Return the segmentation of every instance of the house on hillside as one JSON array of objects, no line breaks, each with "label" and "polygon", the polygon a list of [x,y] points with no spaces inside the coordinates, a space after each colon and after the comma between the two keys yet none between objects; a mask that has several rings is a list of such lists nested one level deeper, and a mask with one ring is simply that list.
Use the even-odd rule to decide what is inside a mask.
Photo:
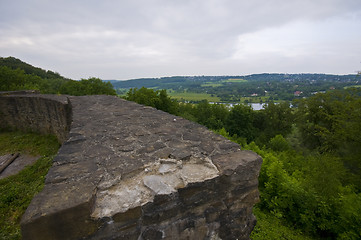
[{"label": "house on hillside", "polygon": [[300,91],[295,91],[294,94],[295,97],[298,97],[304,92]]}]

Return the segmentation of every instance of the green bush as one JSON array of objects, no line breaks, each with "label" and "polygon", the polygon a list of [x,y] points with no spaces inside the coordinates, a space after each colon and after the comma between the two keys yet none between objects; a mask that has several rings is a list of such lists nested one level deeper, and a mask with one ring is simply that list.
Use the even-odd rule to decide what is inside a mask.
[{"label": "green bush", "polygon": [[250,238],[253,240],[266,240],[264,239],[271,240],[311,240],[316,238],[307,235],[299,229],[296,229],[286,223],[273,215],[272,213],[268,212],[261,211],[258,207],[254,207],[253,212],[257,219],[257,223],[254,229],[251,234]]},{"label": "green bush", "polygon": [[286,151],[290,149],[290,147],[288,143],[284,138],[282,135],[276,135],[275,137],[271,138],[270,143],[269,141],[269,146],[272,150],[280,152],[282,151]]},{"label": "green bush", "polygon": [[259,208],[263,211],[268,212],[277,218],[287,222],[306,233],[323,238],[340,239],[361,239],[361,234],[359,228],[361,221],[361,198],[352,185],[347,185],[345,180],[348,173],[341,160],[333,155],[327,154],[316,154],[306,157],[293,151],[276,152],[270,149],[260,149],[256,144],[252,143],[244,147],[256,152],[262,156],[263,162],[259,178],[259,185],[261,202],[259,204]]}]

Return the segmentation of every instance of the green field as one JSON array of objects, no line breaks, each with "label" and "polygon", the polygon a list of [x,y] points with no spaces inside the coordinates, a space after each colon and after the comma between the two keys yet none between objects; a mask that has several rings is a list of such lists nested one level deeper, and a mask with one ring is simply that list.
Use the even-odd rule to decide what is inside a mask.
[{"label": "green field", "polygon": [[227,82],[236,83],[240,83],[249,82],[247,80],[243,79],[226,79],[228,80],[224,80],[221,82]]},{"label": "green field", "polygon": [[219,87],[225,85],[222,83],[241,83],[248,82],[247,80],[238,78],[233,78],[225,80],[224,80],[212,82],[205,82],[205,83],[200,86],[202,87]]},{"label": "green field", "polygon": [[207,82],[203,84],[202,83],[201,87],[216,87],[223,86],[223,84],[219,83],[209,82]]},{"label": "green field", "polygon": [[183,93],[175,92],[171,91],[173,92],[168,92],[168,95],[172,98],[179,100],[183,99],[187,101],[196,101],[207,100],[210,102],[219,102],[221,98],[214,96],[212,98],[211,94],[202,93],[184,92]]},{"label": "green field", "polygon": [[[215,96],[210,95],[212,94],[201,93],[185,92],[181,93],[179,92],[175,92],[171,90],[167,92],[170,97],[178,100],[195,101],[207,100],[209,102],[221,102],[219,97]],[[239,102],[244,103],[246,99],[249,103],[260,103],[262,99],[263,104],[269,100],[268,96],[259,96],[255,97],[241,97]],[[273,101],[276,102],[281,102],[279,101]]]},{"label": "green field", "polygon": [[348,86],[344,87],[344,89],[353,88],[361,88],[361,85],[350,85],[352,86]]},{"label": "green field", "polygon": [[[239,102],[244,103],[247,99],[248,103],[261,103],[262,100],[262,103],[265,103],[269,101],[269,97],[267,96],[258,96],[256,97],[241,97]],[[271,100],[274,102],[284,102],[281,100]]]}]

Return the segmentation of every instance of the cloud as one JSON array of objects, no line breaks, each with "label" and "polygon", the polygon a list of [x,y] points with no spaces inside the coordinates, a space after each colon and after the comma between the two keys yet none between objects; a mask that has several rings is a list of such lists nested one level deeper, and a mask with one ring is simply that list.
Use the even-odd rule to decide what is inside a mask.
[{"label": "cloud", "polygon": [[[32,64],[57,71],[69,77],[76,78],[91,76],[98,76],[104,78],[121,78],[174,75],[213,74],[241,74],[250,70],[257,72],[274,71],[307,71],[307,66],[317,72],[317,63],[309,60],[314,56],[316,61],[328,55],[329,68],[326,63],[321,63],[318,71],[331,71],[335,64],[335,54],[355,68],[351,63],[361,54],[361,48],[354,42],[359,42],[361,37],[357,30],[361,24],[361,5],[358,0],[291,0],[287,1],[275,0],[236,1],[228,0],[185,0],[181,1],[151,0],[96,1],[92,0],[83,1],[9,0],[1,0],[0,5],[0,50],[2,54],[18,57]],[[348,72],[346,65],[339,71]],[[294,66],[290,67],[290,62],[295,62]]]}]

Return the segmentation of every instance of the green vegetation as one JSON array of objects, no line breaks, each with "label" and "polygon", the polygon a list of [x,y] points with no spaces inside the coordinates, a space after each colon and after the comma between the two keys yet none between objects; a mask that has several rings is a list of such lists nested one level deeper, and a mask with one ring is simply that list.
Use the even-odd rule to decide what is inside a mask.
[{"label": "green vegetation", "polygon": [[268,148],[264,148],[260,149],[256,144],[252,143],[244,147],[260,154],[263,159],[263,163],[259,179],[260,183],[261,201],[258,206],[263,212],[273,216],[285,222],[299,230],[307,234],[323,239],[359,239],[361,235],[359,228],[361,219],[361,197],[359,192],[355,188],[353,184],[348,181],[346,173],[348,172],[342,163],[341,159],[329,154],[313,154],[305,156],[292,150],[275,151]]},{"label": "green vegetation", "polygon": [[[253,239],[361,239],[361,209],[361,152],[360,148],[361,138],[361,89],[352,88],[347,90],[342,90],[316,94],[309,98],[297,100],[292,104],[298,108],[291,108],[289,103],[285,102],[277,104],[271,102],[267,103],[264,109],[259,111],[253,111],[248,105],[237,105],[229,109],[222,104],[210,104],[205,100],[198,104],[182,103],[172,106],[173,113],[204,125],[229,139],[242,145],[243,149],[248,149],[254,151],[263,157],[263,162],[259,180],[259,185],[261,202],[257,205],[255,213],[260,220],[252,236]],[[147,94],[151,95],[154,90],[148,90]]]},{"label": "green vegetation", "polygon": [[259,96],[254,96],[252,97],[241,97],[239,102],[242,103],[248,104],[249,103],[263,103],[274,102],[274,103],[285,102],[282,100],[272,100],[272,97],[266,96],[257,97]]},{"label": "green vegetation", "polygon": [[226,80],[221,81],[223,82],[238,83],[242,83],[247,82],[247,80],[240,78],[230,78]]},{"label": "green vegetation", "polygon": [[252,233],[251,234],[251,239],[254,240],[266,240],[264,239],[271,240],[311,240],[318,239],[307,235],[300,230],[287,225],[287,224],[280,219],[271,214],[261,211],[258,207],[254,207],[253,212],[257,219],[257,224]]},{"label": "green vegetation", "polygon": [[169,93],[169,96],[180,101],[184,101],[199,102],[203,100],[206,100],[210,102],[219,102],[220,100],[220,98],[215,96],[212,96],[211,94],[203,93],[185,92],[187,91],[183,92],[173,92]]},{"label": "green vegetation", "polygon": [[10,132],[0,132],[0,155],[11,153],[20,152],[23,154],[27,154],[41,157],[37,162],[32,165],[27,167],[19,173],[17,174],[0,180],[0,239],[21,239],[20,226],[21,215],[22,216],[34,195],[40,191],[43,188],[45,177],[51,165],[53,156],[55,155],[60,145],[59,144],[55,136],[44,136],[32,133]]},{"label": "green vegetation", "polygon": [[219,87],[223,85],[224,84],[219,83],[215,83],[207,82],[203,84],[202,83],[201,87]]},{"label": "green vegetation", "polygon": [[58,73],[50,71],[46,71],[40,68],[35,67],[20,60],[13,57],[3,58],[1,56],[0,61],[0,66],[5,66],[9,68],[14,70],[19,69],[23,70],[25,74],[39,77],[43,79],[59,79],[68,80],[62,76]]},{"label": "green vegetation", "polygon": [[104,82],[98,78],[90,78],[88,79],[83,79],[79,81],[75,81],[71,80],[66,82],[59,87],[59,93],[62,94],[67,94],[76,96],[87,95],[99,95],[103,94],[108,95],[116,95],[116,93],[112,86],[110,82]]},{"label": "green vegetation", "polygon": [[[197,93],[209,94],[220,99],[216,102],[233,103],[244,103],[247,97],[248,102],[260,102],[260,97],[263,102],[276,101],[291,101],[298,98],[309,97],[318,92],[325,92],[343,88],[349,86],[359,85],[360,76],[354,75],[337,75],[315,74],[254,74],[245,76],[182,76],[155,78],[138,79],[123,81],[112,81],[113,86],[120,93],[119,89],[142,88],[140,87],[152,88],[156,90],[165,89],[177,93],[177,99],[183,98],[187,99],[184,94]],[[206,98],[191,101],[200,101],[206,99],[213,102],[215,100]]]},{"label": "green vegetation", "polygon": [[[361,88],[351,87],[357,85],[358,76],[340,76],[316,74],[259,74],[239,77],[176,77],[128,81],[122,82],[123,92],[134,84],[139,85],[129,89],[124,98],[177,115],[199,123],[241,145],[243,149],[248,149],[256,152],[264,158],[259,179],[260,201],[254,212],[258,219],[258,223],[251,237],[255,239],[361,239],[361,134]],[[44,138],[18,133],[1,133],[0,138],[0,153],[20,151],[44,156],[36,163],[15,176],[0,180],[0,239],[16,239],[20,237],[19,220],[34,194],[42,188],[45,175],[58,146],[55,138],[49,137]],[[45,73],[27,66],[22,68],[0,65],[0,90],[23,89],[38,89],[45,92],[52,88],[57,93],[62,93],[61,89],[75,95],[82,94],[98,94],[103,85],[98,79],[83,80],[73,84],[72,80],[51,78],[54,74],[40,76]],[[258,96],[252,98],[266,103],[264,109],[256,112],[248,106],[242,104],[227,108],[224,104],[210,104],[208,97],[212,95],[221,101],[242,103],[253,94]],[[193,103],[178,102],[170,97],[165,89],[171,89],[170,95],[185,94],[199,96]],[[298,98],[292,93],[296,91],[304,92]],[[144,84],[154,89],[145,89]],[[166,86],[163,90],[159,90],[159,86]],[[283,100],[276,105],[275,100]],[[237,82],[224,82],[230,79]],[[292,106],[287,100],[293,100]]]},{"label": "green vegetation", "polygon": [[350,85],[352,86],[348,86],[344,87],[344,89],[353,88],[361,88],[361,85]]},{"label": "green vegetation", "polygon": [[33,156],[41,155],[42,156],[49,156],[54,154],[60,146],[56,137],[52,135],[46,136],[41,135],[32,133],[12,132],[0,132],[0,154],[14,153],[18,152],[22,154],[27,154]]},{"label": "green vegetation", "polygon": [[12,57],[0,58],[0,91],[30,90],[37,90],[43,93],[58,94],[81,95],[88,95],[99,94],[116,95],[116,93],[112,86],[112,84],[108,82],[104,82],[98,78],[83,79],[80,81],[76,81],[64,78],[57,73],[40,69],[32,66],[17,59]]},{"label": "green vegetation", "polygon": [[176,114],[178,110],[177,107],[178,107],[178,103],[174,100],[167,96],[166,90],[156,91],[142,87],[141,89],[130,89],[129,91],[124,98],[130,101],[134,101],[141,104],[157,108],[158,109],[168,112],[172,114]]}]

